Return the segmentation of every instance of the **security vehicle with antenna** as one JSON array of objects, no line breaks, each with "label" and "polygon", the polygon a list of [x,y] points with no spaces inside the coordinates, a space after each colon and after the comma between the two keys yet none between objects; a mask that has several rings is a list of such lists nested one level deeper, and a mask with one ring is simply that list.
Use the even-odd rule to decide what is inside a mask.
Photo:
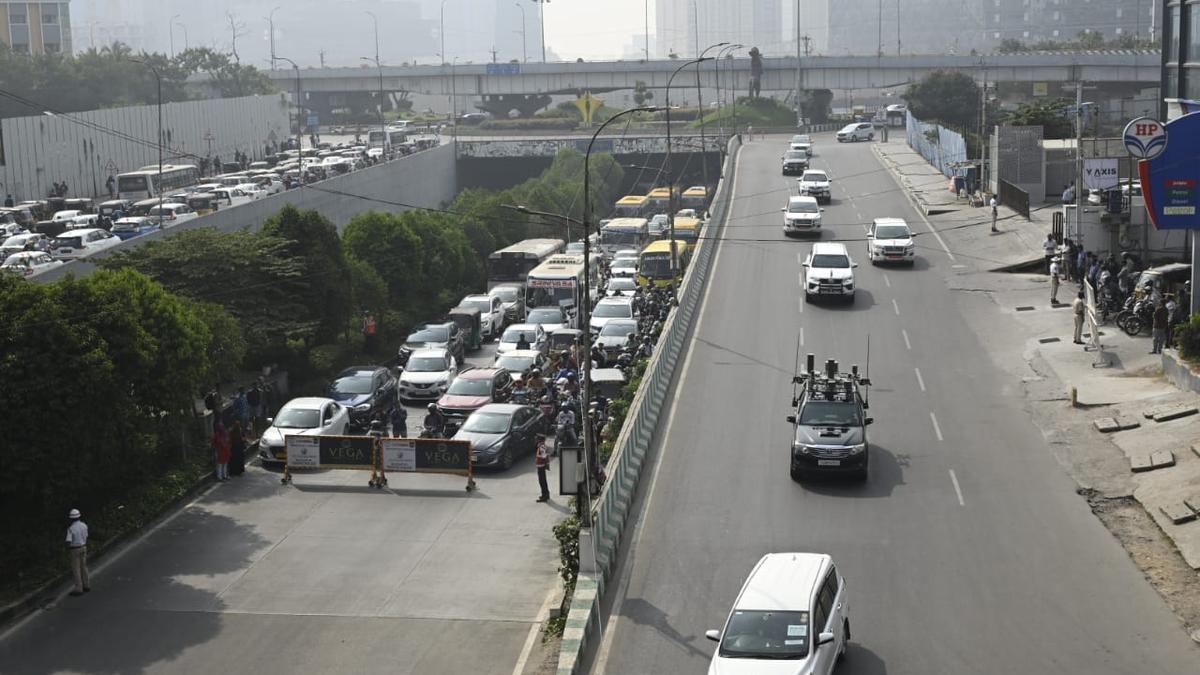
[{"label": "security vehicle with antenna", "polygon": [[865,482],[868,475],[869,451],[866,429],[874,420],[864,414],[869,407],[869,378],[859,374],[858,365],[853,365],[849,373],[840,371],[838,362],[832,359],[826,360],[823,370],[815,370],[815,356],[811,353],[806,356],[806,371],[794,375],[792,404],[796,413],[786,418],[794,427],[790,455],[790,475],[796,482],[817,473],[845,474]]}]

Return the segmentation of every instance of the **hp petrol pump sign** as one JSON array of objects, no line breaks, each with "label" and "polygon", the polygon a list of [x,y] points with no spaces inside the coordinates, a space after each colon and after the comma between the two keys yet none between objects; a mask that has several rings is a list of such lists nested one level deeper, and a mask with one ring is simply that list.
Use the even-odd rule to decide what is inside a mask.
[{"label": "hp petrol pump sign", "polygon": [[1152,118],[1142,117],[1135,119],[1128,123],[1124,130],[1123,137],[1124,146],[1132,157],[1140,159],[1151,159],[1156,157],[1165,150],[1167,141],[1167,133],[1165,125]]}]

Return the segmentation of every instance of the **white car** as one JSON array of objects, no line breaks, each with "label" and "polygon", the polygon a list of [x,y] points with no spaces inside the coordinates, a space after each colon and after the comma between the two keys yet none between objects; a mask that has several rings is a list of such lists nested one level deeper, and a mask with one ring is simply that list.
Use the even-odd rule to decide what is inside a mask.
[{"label": "white car", "polygon": [[794,135],[790,142],[789,149],[804,152],[806,156],[811,157],[813,144],[810,136],[805,134]]},{"label": "white car", "polygon": [[915,247],[912,232],[905,220],[901,218],[875,218],[867,230],[867,246],[869,258],[873,265],[882,262],[903,262],[913,266],[915,257]]},{"label": "white car", "polygon": [[568,326],[569,317],[566,316],[561,308],[550,306],[529,309],[525,321],[526,324],[534,324],[538,325],[549,335]]},{"label": "white car", "polygon": [[505,316],[505,321],[516,321],[523,312],[523,290],[520,286],[509,284],[504,284],[493,287],[487,294],[500,299]]},{"label": "white car", "polygon": [[501,354],[517,350],[523,336],[531,349],[544,353],[549,349],[547,345],[548,339],[546,333],[540,325],[523,323],[510,325],[501,336],[497,344],[496,353]]},{"label": "white car", "polygon": [[799,233],[819,233],[821,225],[821,214],[823,210],[813,196],[791,196],[788,201],[788,205],[781,210],[784,214],[783,231],[786,237]]},{"label": "white car", "polygon": [[458,307],[474,308],[479,309],[482,337],[485,341],[497,336],[503,328],[505,321],[505,310],[503,301],[499,297],[488,294],[467,295],[459,302]]},{"label": "white car", "polygon": [[67,229],[85,229],[98,227],[100,217],[96,214],[79,214],[67,222]]},{"label": "white car", "polygon": [[862,140],[872,141],[874,137],[874,129],[873,124],[866,122],[861,122],[847,125],[837,132],[837,142],[856,142]]},{"label": "white car", "polygon": [[842,297],[852,303],[855,295],[853,268],[858,266],[852,261],[844,244],[837,242],[820,242],[814,244],[811,251],[803,264],[805,284],[805,300],[809,301],[815,296]]},{"label": "white car", "polygon": [[52,254],[56,259],[67,260],[86,257],[119,245],[121,240],[106,230],[100,229],[76,229],[65,231],[53,240]]},{"label": "white car", "polygon": [[54,213],[51,219],[52,222],[68,222],[73,221],[77,216],[84,215],[82,211],[78,210],[61,210]]},{"label": "white car", "polygon": [[807,196],[814,197],[818,202],[831,203],[831,181],[827,173],[822,170],[806,170],[797,181],[800,196]]},{"label": "white car", "polygon": [[616,262],[622,260],[629,260],[636,261],[639,255],[639,251],[635,249],[621,249],[614,252],[612,256],[612,262]]},{"label": "white car", "polygon": [[720,643],[708,669],[709,675],[830,675],[846,653],[851,636],[846,582],[828,555],[809,553],[772,553],[761,557],[745,581],[721,630],[707,630],[706,638]]},{"label": "white car", "polygon": [[600,300],[592,311],[589,324],[589,328],[593,334],[599,334],[608,322],[614,319],[636,319],[632,302],[629,298],[608,297]]},{"label": "white car", "polygon": [[254,178],[254,182],[263,190],[266,195],[278,194],[284,191],[284,187],[280,179],[272,174],[267,175],[259,175]]},{"label": "white car", "polygon": [[266,196],[266,192],[255,182],[245,182],[234,186],[234,188],[242,191],[242,193],[249,197],[250,200],[256,200],[262,197]]},{"label": "white car", "polygon": [[605,295],[617,297],[633,297],[637,292],[638,286],[635,280],[630,277],[614,277],[609,280],[605,287]]},{"label": "white car", "polygon": [[197,218],[198,214],[186,204],[180,203],[163,203],[160,210],[159,206],[152,207],[149,211],[149,218],[156,220],[160,220],[165,228],[172,227],[186,221]]},{"label": "white car", "polygon": [[658,213],[654,215],[648,222],[649,233],[651,237],[659,237],[662,233],[666,232],[669,224],[669,218],[667,214]]},{"label": "white car", "polygon": [[458,365],[447,349],[423,349],[414,351],[410,356],[399,378],[397,393],[400,399],[409,400],[424,400],[435,401],[443,395],[458,372]]},{"label": "white car", "polygon": [[17,253],[31,250],[44,251],[48,251],[50,247],[50,240],[45,234],[39,233],[25,233],[13,235],[7,238],[0,247],[0,258],[6,258],[11,255]]},{"label": "white car", "polygon": [[291,400],[282,407],[274,418],[267,418],[268,427],[262,432],[259,442],[259,457],[265,463],[278,463],[286,461],[286,436],[293,435],[308,436],[331,435],[346,435],[350,427],[350,418],[348,408],[331,399],[320,397],[304,397]]},{"label": "white car", "polygon": [[22,251],[8,256],[0,267],[3,271],[13,273],[26,278],[32,277],[64,264],[61,260],[55,260],[47,253],[39,251]]}]

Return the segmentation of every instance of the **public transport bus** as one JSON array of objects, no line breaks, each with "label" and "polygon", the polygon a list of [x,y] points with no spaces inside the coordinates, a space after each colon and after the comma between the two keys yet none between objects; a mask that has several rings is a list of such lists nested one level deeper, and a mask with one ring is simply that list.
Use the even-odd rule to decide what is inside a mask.
[{"label": "public transport bus", "polygon": [[524,286],[528,273],[554,255],[564,251],[565,241],[556,239],[527,239],[491,253],[487,260],[487,289],[503,284],[515,284]]},{"label": "public transport bus", "polygon": [[601,228],[600,237],[600,249],[606,253],[610,254],[622,248],[635,248],[640,250],[650,239],[647,218],[615,218],[607,223]]},{"label": "public transport bus", "polygon": [[572,318],[570,327],[574,328],[579,308],[585,300],[584,294],[585,260],[582,255],[559,254],[550,257],[528,273],[525,285],[525,311],[541,307],[564,307]]},{"label": "public transport bus", "polygon": [[385,149],[391,144],[387,134],[384,130],[376,129],[368,132],[367,141],[367,148],[381,148]]},{"label": "public transport bus", "polygon": [[648,205],[649,199],[646,195],[628,195],[619,199],[616,203],[613,212],[613,218],[637,218],[649,215]]},{"label": "public transport bus", "polygon": [[639,255],[639,262],[636,280],[639,285],[644,286],[650,285],[661,286],[677,285],[681,280],[685,269],[690,259],[690,252],[686,243],[676,239],[674,249],[677,263],[673,271],[671,263],[671,257],[672,245],[670,240],[661,239],[651,243],[644,248]]},{"label": "public transport bus", "polygon": [[158,165],[153,165],[140,168],[135,171],[119,174],[117,178],[118,197],[122,199],[137,200],[158,197],[160,193],[168,194],[180,191],[200,183],[200,171],[193,165],[163,165],[160,179]]},{"label": "public transport bus", "polygon": [[[688,246],[689,252],[693,251],[698,243],[701,222],[698,218],[682,217],[674,217],[674,235],[676,240],[685,242]],[[670,237],[669,229],[663,234],[666,238]]]},{"label": "public transport bus", "polygon": [[681,200],[681,208],[688,208],[695,209],[698,213],[707,208],[707,188],[703,186],[692,186],[683,192]]},{"label": "public transport bus", "polygon": [[[650,191],[648,195],[648,208],[650,214],[659,213],[669,213],[671,210],[671,189],[666,187],[660,187]],[[676,190],[676,197],[678,193]]]}]

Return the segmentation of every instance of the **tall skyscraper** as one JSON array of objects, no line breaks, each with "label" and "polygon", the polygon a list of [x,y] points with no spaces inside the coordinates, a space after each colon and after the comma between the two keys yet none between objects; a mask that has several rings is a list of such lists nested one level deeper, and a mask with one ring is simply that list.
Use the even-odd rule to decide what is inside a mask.
[{"label": "tall skyscraper", "polygon": [[673,52],[681,57],[694,57],[707,46],[720,42],[744,44],[747,48],[757,46],[765,56],[778,56],[784,54],[786,47],[783,37],[781,0],[658,0],[656,4],[656,38],[658,57],[663,57]]},{"label": "tall skyscraper", "polygon": [[0,41],[14,52],[35,55],[54,53],[72,53],[70,10],[68,1],[0,0]]}]

